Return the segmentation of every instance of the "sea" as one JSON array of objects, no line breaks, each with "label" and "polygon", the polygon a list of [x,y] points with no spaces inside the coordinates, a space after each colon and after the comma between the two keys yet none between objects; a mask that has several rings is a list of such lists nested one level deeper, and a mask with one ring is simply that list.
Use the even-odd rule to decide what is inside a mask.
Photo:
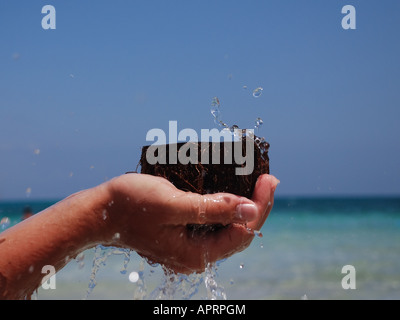
[{"label": "sea", "polygon": [[[281,197],[275,199],[274,207],[262,229],[247,249],[213,265],[208,266],[204,273],[189,275],[172,274],[159,265],[152,265],[132,251],[99,246],[85,251],[74,259],[55,275],[53,286],[39,287],[32,299],[51,300],[63,299],[82,300],[122,299],[126,300],[181,299],[274,300],[315,300],[400,299],[400,197],[368,197],[353,198],[349,197],[325,198]],[[0,205],[1,232],[21,221],[22,209],[28,204],[35,212],[41,211],[57,201],[20,201],[8,202],[2,201]]]}]

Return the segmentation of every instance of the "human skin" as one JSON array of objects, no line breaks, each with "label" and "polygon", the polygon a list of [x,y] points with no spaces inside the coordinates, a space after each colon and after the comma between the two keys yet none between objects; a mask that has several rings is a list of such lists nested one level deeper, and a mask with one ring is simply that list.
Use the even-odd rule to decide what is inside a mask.
[{"label": "human skin", "polygon": [[[51,265],[58,271],[81,252],[99,244],[131,249],[150,260],[161,264],[175,272],[185,273],[202,272],[207,264],[220,260],[245,249],[251,242],[255,234],[249,230],[260,230],[272,208],[275,189],[279,181],[275,177],[266,174],[259,177],[251,200],[246,198],[226,193],[202,195],[179,190],[164,178],[143,174],[127,174],[115,178],[98,186],[74,194],[39,213],[0,233],[0,299],[29,299],[35,289],[39,287],[45,275],[42,271],[43,266]],[[197,234],[187,227],[193,225],[221,225],[225,227]]]}]

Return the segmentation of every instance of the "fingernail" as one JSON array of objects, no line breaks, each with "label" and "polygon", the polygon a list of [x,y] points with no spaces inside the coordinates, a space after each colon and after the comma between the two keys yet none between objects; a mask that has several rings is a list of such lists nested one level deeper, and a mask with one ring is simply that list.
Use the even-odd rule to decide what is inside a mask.
[{"label": "fingernail", "polygon": [[276,188],[277,186],[280,182],[280,180],[275,177],[271,175],[268,177],[270,178],[272,183],[273,183],[274,187]]},{"label": "fingernail", "polygon": [[252,221],[256,219],[258,210],[257,211],[257,207],[253,204],[239,204],[236,208],[236,218],[246,221]]}]

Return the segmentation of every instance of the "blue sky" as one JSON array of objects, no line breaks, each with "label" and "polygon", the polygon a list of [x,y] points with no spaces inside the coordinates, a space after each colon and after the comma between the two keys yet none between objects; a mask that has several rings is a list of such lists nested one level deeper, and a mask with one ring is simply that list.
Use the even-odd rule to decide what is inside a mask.
[{"label": "blue sky", "polygon": [[[0,1],[0,200],[27,197],[27,192],[31,199],[60,198],[136,168],[147,131],[153,128],[168,129],[168,120],[178,120],[178,130],[185,128],[201,129],[215,127],[210,111],[211,100],[215,95],[220,99],[223,121],[251,129],[257,116],[265,121],[259,132],[270,144],[270,169],[281,181],[278,191],[280,196],[395,195],[400,194],[400,131],[398,123],[400,118],[400,43],[400,2],[371,0],[355,1],[278,1],[75,1]],[[47,3],[56,8],[56,30],[45,30],[41,28],[42,8]],[[344,30],[341,25],[343,6],[348,4],[356,7],[356,30]],[[259,86],[264,88],[262,96],[256,99],[250,93]]]}]

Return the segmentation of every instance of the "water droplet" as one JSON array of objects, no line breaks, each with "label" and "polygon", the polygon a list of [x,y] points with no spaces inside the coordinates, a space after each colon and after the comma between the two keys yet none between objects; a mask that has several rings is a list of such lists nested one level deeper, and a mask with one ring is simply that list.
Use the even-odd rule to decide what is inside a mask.
[{"label": "water droplet", "polygon": [[133,283],[135,283],[139,280],[139,276],[138,272],[133,271],[133,273],[132,271],[129,275],[129,281]]},{"label": "water droplet", "polygon": [[119,240],[120,238],[120,233],[116,232],[118,233],[115,233],[113,236],[113,240]]},{"label": "water droplet", "polygon": [[110,208],[114,203],[113,199],[112,201],[109,202],[108,205]]},{"label": "water droplet", "polygon": [[69,177],[72,177],[74,173],[72,171],[69,173]]},{"label": "water droplet", "polygon": [[212,106],[214,106],[219,107],[220,105],[220,103],[218,97],[213,97],[212,100]]},{"label": "water droplet", "polygon": [[84,253],[81,253],[76,256],[76,261],[79,262],[83,261],[85,257]]},{"label": "water droplet", "polygon": [[243,269],[244,267],[244,263],[241,263],[239,266],[240,269]]},{"label": "water droplet", "polygon": [[39,155],[40,153],[40,149],[35,149],[34,152],[35,155]]},{"label": "water droplet", "polygon": [[231,286],[232,285],[234,284],[234,280],[232,279],[231,278],[229,282]]},{"label": "water droplet", "polygon": [[259,127],[263,125],[263,120],[259,117],[258,117],[255,122],[255,128],[258,129],[259,129]]},{"label": "water droplet", "polygon": [[1,230],[4,230],[10,226],[10,219],[7,217],[3,217],[0,222],[0,226]]},{"label": "water droplet", "polygon": [[107,211],[105,208],[102,213],[103,219],[104,220],[108,219],[107,218]]},{"label": "water droplet", "polygon": [[260,246],[261,249],[265,248],[264,247],[263,243],[261,243]]},{"label": "water droplet", "polygon": [[247,90],[248,87],[245,85],[242,87],[244,90]]},{"label": "water droplet", "polygon": [[29,197],[31,195],[32,189],[29,187],[28,187],[25,192],[26,192],[26,196]]},{"label": "water droplet", "polygon": [[253,92],[253,97],[257,98],[261,96],[263,91],[263,88],[261,87],[256,88]]},{"label": "water droplet", "polygon": [[263,235],[261,231],[255,230],[253,232],[255,236],[257,236],[261,238],[262,236],[263,238]]},{"label": "water droplet", "polygon": [[302,296],[301,299],[302,300],[308,300],[308,298],[306,294]]},{"label": "water droplet", "polygon": [[29,273],[33,273],[34,269],[34,265],[31,265],[28,270]]},{"label": "water droplet", "polygon": [[91,170],[94,169],[94,165],[92,165],[88,168]]},{"label": "water droplet", "polygon": [[219,118],[220,114],[220,112],[219,107],[217,107],[213,106],[211,109],[211,113],[215,119],[216,121]]}]

